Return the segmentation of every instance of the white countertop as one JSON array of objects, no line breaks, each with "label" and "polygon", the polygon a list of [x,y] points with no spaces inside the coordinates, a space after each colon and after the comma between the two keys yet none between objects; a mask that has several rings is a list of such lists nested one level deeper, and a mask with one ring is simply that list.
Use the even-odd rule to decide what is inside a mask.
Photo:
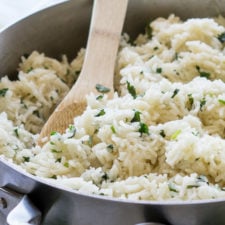
[{"label": "white countertop", "polygon": [[63,1],[65,0],[0,0],[0,30],[4,28],[6,26],[13,23],[22,18],[34,12],[44,8],[58,3]]}]

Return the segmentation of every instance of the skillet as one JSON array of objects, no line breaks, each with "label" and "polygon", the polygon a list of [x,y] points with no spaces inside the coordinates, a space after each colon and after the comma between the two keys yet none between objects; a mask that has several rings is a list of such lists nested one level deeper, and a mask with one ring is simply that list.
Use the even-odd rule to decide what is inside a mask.
[{"label": "skillet", "polygon": [[[6,224],[6,218],[9,224],[58,225],[138,225],[145,224],[190,225],[225,225],[225,199],[214,200],[188,201],[175,201],[171,202],[163,201],[140,201],[120,200],[102,196],[96,196],[84,194],[61,187],[56,187],[46,182],[46,180],[33,176],[23,171],[15,165],[0,157],[0,219],[1,224]],[[11,79],[16,79],[16,69],[22,55],[30,53],[34,50],[42,52],[51,57],[60,58],[61,54],[66,54],[69,59],[73,59],[80,48],[86,45],[93,1],[89,0],[77,0],[64,2],[36,13],[14,24],[3,30],[0,34],[0,75],[3,76],[7,74]],[[127,13],[124,29],[133,39],[141,32],[149,21],[159,16],[168,17],[172,12],[183,19],[193,17],[207,17],[225,13],[225,1],[197,0],[188,0],[184,1],[176,0],[130,0]]]}]

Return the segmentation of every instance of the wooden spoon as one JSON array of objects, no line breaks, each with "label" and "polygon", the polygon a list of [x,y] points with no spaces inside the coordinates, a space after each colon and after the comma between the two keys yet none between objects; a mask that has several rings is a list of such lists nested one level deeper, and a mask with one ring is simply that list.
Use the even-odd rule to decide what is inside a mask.
[{"label": "wooden spoon", "polygon": [[85,57],[83,67],[78,79],[68,94],[57,107],[44,126],[40,134],[38,142],[39,145],[43,145],[50,135],[53,130],[63,134],[70,124],[73,124],[74,117],[81,114],[86,107],[86,95],[92,92],[97,93],[96,88],[96,83],[111,89],[109,95],[113,95],[113,84],[114,70],[117,53],[122,29],[125,17],[128,0],[95,0],[93,8],[91,23]]}]

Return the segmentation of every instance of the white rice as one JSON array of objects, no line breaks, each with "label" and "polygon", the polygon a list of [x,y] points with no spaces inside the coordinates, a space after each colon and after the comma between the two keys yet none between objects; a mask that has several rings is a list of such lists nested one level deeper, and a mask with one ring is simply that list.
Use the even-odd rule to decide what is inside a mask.
[{"label": "white rice", "polygon": [[151,38],[147,33],[139,35],[134,45],[129,44],[129,37],[124,35],[118,56],[116,69],[117,91],[112,99],[108,99],[106,94],[97,96],[90,94],[87,98],[87,107],[83,114],[76,118],[65,134],[53,133],[49,142],[42,148],[35,145],[38,133],[55,106],[65,95],[77,77],[82,66],[84,50],[80,51],[76,59],[70,63],[64,56],[61,62],[34,51],[28,58],[23,57],[19,69],[19,81],[11,81],[6,77],[2,78],[0,84],[0,135],[0,150],[2,155],[20,166],[31,174],[42,177],[53,183],[86,193],[97,194],[119,198],[141,200],[192,200],[221,198],[225,197],[225,120],[225,45],[219,37],[225,33],[224,17],[197,19],[182,21],[172,14],[168,19],[158,18],[149,25],[152,29]]}]

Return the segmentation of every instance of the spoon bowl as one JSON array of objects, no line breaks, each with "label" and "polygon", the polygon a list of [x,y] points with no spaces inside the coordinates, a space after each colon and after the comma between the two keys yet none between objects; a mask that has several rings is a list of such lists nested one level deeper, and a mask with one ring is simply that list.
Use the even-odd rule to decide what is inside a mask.
[{"label": "spoon bowl", "polygon": [[41,145],[47,140],[51,132],[55,132],[63,133],[70,124],[73,124],[74,117],[78,116],[85,110],[86,104],[86,95],[92,92],[97,93],[96,85],[103,87],[108,92],[109,98],[113,93],[113,84],[114,70],[117,53],[122,29],[125,17],[128,1],[128,0],[119,1],[119,0],[108,1],[102,0],[96,0],[94,4],[86,52],[83,67],[78,79],[68,94],[57,107],[44,126],[39,137],[38,144]]}]

